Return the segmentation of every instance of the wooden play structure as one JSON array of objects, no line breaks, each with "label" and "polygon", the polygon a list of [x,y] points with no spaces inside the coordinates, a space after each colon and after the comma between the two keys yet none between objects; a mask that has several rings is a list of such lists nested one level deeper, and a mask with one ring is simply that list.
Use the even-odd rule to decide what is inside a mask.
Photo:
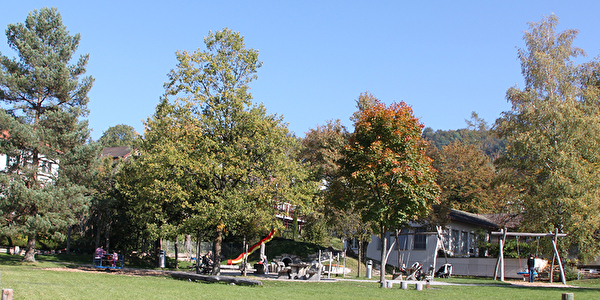
[{"label": "wooden play structure", "polygon": [[565,237],[568,235],[564,233],[558,233],[558,229],[553,233],[530,233],[512,232],[508,232],[506,227],[499,232],[492,232],[491,234],[494,236],[500,236],[499,243],[499,255],[494,274],[494,280],[496,280],[498,276],[498,271],[500,274],[500,281],[505,281],[504,247],[506,240],[506,236],[519,237],[535,237],[539,238],[544,237],[553,237],[552,241],[553,251],[553,257],[551,266],[550,271],[550,282],[552,282],[553,276],[554,262],[557,261],[561,274],[561,279],[562,283],[566,285],[566,280],[565,273],[560,256],[557,249],[557,242],[559,237]]}]

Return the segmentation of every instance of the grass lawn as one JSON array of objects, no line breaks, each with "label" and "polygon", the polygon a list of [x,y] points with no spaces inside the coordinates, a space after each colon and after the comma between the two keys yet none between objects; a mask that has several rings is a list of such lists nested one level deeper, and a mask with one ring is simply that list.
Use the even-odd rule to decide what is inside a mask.
[{"label": "grass lawn", "polygon": [[[241,299],[389,299],[393,298],[416,299],[561,299],[561,293],[575,293],[575,299],[600,299],[600,280],[578,281],[568,283],[584,288],[546,288],[516,287],[496,282],[488,279],[469,279],[453,278],[448,280],[457,283],[475,283],[483,286],[433,286],[430,290],[418,291],[413,289],[401,290],[398,285],[391,289],[381,289],[376,281],[368,282],[343,281],[337,282],[276,281],[268,280],[263,281],[263,286],[256,287],[238,286],[223,284],[209,284],[172,279],[167,277],[141,277],[120,275],[103,272],[81,272],[59,262],[44,261],[39,258],[40,262],[33,264],[25,264],[7,255],[0,255],[0,287],[14,290],[14,299]],[[61,268],[65,271],[49,270],[45,268]]]}]

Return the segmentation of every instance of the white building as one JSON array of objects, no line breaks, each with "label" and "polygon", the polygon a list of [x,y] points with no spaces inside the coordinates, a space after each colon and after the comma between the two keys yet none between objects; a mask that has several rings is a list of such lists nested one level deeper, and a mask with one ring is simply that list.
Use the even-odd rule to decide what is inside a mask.
[{"label": "white building", "polygon": [[[441,227],[441,234],[437,234],[437,228],[429,229],[424,225],[415,224],[409,228],[402,231],[395,244],[396,236],[393,232],[386,234],[388,248],[394,243],[393,249],[390,253],[387,264],[398,268],[404,265],[408,267],[417,262],[421,263],[426,271],[429,266],[444,264],[444,249],[449,257],[474,257],[479,256],[477,245],[478,239],[483,238],[489,241],[489,232],[499,229],[499,225],[480,215],[452,209],[448,212],[446,224]],[[379,263],[381,255],[381,241],[379,236],[372,235],[372,239],[367,248],[366,253],[366,258]],[[349,248],[357,247],[353,243]]]}]

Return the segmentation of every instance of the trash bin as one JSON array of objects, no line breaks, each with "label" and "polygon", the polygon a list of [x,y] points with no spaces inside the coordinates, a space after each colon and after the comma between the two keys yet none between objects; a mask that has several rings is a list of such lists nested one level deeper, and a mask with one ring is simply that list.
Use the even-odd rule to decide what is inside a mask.
[{"label": "trash bin", "polygon": [[366,271],[366,275],[368,279],[371,279],[372,275],[373,262],[372,260],[368,260],[367,263]]},{"label": "trash bin", "polygon": [[159,253],[159,258],[158,263],[159,261],[158,267],[161,268],[165,268],[165,252],[164,250],[160,250]]}]

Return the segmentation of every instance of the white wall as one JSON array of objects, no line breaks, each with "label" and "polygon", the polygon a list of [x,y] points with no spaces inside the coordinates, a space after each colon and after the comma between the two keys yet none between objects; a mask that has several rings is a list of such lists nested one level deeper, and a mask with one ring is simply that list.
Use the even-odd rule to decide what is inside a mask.
[{"label": "white wall", "polygon": [[0,154],[0,171],[4,171],[6,169],[7,157],[5,154]]},{"label": "white wall", "polygon": [[[437,243],[437,235],[427,235],[426,250],[413,250],[413,239],[414,235],[408,235],[407,246],[407,250],[400,250],[400,255],[403,263],[406,267],[410,267],[414,262],[418,262],[424,265],[426,270],[430,265],[433,265],[433,261]],[[377,236],[372,236],[372,241],[368,244],[366,256],[369,259],[380,261],[380,250],[378,249],[380,244],[380,240]],[[398,251],[395,247],[391,252],[388,259],[388,265],[399,267],[398,260]],[[388,248],[390,247],[391,243],[395,238],[395,236],[391,236],[388,240]]]},{"label": "white wall", "polygon": [[[497,261],[497,258],[448,258],[448,263],[452,264],[453,268],[453,275],[477,276],[484,277],[493,277]],[[505,271],[505,278],[511,278],[513,279],[518,278],[522,280],[523,276],[516,273],[527,270],[527,259],[522,259],[504,258],[505,263],[504,265]],[[540,259],[536,259],[536,267],[543,268],[548,262]],[[443,257],[438,259],[438,267],[445,263],[445,259]],[[498,271],[498,278],[500,278],[500,271]]]}]

